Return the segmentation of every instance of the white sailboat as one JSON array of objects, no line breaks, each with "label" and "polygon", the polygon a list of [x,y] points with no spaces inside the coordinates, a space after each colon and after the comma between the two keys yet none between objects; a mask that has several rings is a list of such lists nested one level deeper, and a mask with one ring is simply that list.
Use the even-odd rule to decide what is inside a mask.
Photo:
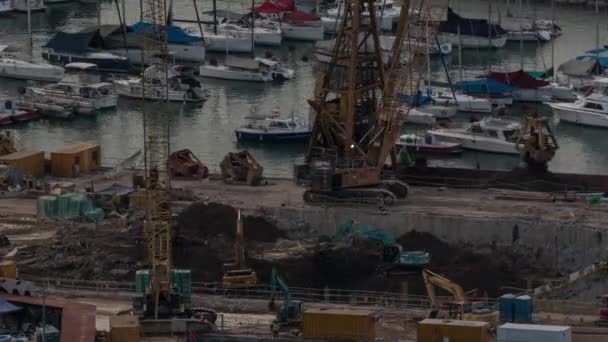
[{"label": "white sailboat", "polygon": [[64,75],[64,69],[60,67],[44,63],[34,63],[25,61],[15,58],[9,58],[9,54],[5,52],[9,47],[5,45],[0,45],[0,77],[4,77],[17,79],[39,81],[56,82],[62,79]]},{"label": "white sailboat", "polygon": [[205,77],[229,80],[261,82],[280,81],[287,80],[293,78],[294,74],[293,70],[284,68],[279,62],[263,58],[250,59],[233,56],[226,56],[225,64],[211,64],[201,65],[199,69],[199,73],[201,77]]},{"label": "white sailboat", "polygon": [[[282,32],[279,24],[277,23],[264,21],[255,26],[253,34],[254,36],[254,43],[259,45],[280,46],[282,41]],[[236,23],[227,22],[219,24],[217,28],[218,32],[223,34],[228,33],[232,33],[238,36],[247,36],[251,34],[251,29],[249,26],[236,24]]]}]

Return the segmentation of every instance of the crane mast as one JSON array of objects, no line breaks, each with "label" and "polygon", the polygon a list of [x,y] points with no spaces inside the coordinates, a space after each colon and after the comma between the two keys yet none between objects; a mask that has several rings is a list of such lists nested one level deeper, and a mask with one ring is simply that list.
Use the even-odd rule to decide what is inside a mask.
[{"label": "crane mast", "polygon": [[383,53],[377,26],[377,7],[380,2],[373,0],[346,0],[343,5],[343,11],[331,61],[326,72],[322,73],[317,82],[314,96],[308,100],[316,115],[312,133],[305,159],[311,179],[311,189],[304,193],[304,199],[308,202],[319,202],[349,200],[390,203],[407,195],[407,185],[396,180],[382,180],[381,176],[387,158],[393,153],[400,126],[396,88],[406,76],[402,63],[402,48],[408,25],[409,0],[403,0],[399,25],[390,56],[386,58]]},{"label": "crane mast", "polygon": [[[144,235],[147,248],[146,253],[149,265],[150,283],[145,295],[143,315],[156,318],[175,313],[176,307],[180,306],[179,299],[173,292],[171,282],[172,260],[172,243],[170,181],[168,162],[170,147],[170,121],[168,105],[168,88],[166,85],[161,96],[163,105],[147,103],[143,99],[141,106],[143,113],[145,177],[145,212]],[[167,85],[169,61],[167,42],[167,25],[166,21],[167,7],[166,0],[142,0],[141,18],[152,26],[149,32],[142,32],[141,38],[142,48],[142,68],[150,67],[143,72],[142,84],[144,99],[153,97],[151,91],[152,78],[160,80],[162,84]]]}]

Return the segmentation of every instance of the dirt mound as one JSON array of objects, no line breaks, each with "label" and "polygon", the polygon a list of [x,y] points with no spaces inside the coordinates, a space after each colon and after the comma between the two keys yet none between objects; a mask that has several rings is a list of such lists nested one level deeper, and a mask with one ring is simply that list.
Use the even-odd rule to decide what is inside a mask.
[{"label": "dirt mound", "polygon": [[[488,292],[489,296],[496,296],[502,294],[501,287],[506,286],[525,288],[526,282],[524,271],[530,271],[529,267],[524,269],[525,262],[507,250],[500,250],[492,246],[486,251],[482,254],[472,250],[470,246],[455,246],[447,244],[431,234],[427,233],[412,231],[398,238],[398,242],[407,250],[423,250],[431,254],[430,270],[443,275],[462,286],[466,291],[478,288]],[[489,252],[489,256],[485,252]]]},{"label": "dirt mound", "polygon": [[[214,203],[207,204],[201,203],[195,203],[182,211],[178,217],[177,222],[178,229],[184,234],[191,237],[208,238],[216,236],[221,236],[234,240],[237,220],[237,212],[233,207],[226,205]],[[248,241],[273,242],[280,238],[284,238],[286,234],[264,218],[252,216],[244,216],[243,223],[245,234],[245,239]]]}]

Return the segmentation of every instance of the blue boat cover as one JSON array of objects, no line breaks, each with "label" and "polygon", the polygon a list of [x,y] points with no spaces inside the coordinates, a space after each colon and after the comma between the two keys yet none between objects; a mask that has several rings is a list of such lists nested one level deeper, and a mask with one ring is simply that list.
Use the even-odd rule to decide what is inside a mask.
[{"label": "blue boat cover", "polygon": [[58,32],[54,35],[44,47],[53,49],[57,51],[76,53],[83,53],[92,48],[99,48],[103,47],[103,41],[99,34],[98,30],[91,31],[86,31],[74,33]]},{"label": "blue boat cover", "polygon": [[14,305],[9,302],[5,300],[0,300],[0,315],[6,314],[21,310],[22,308],[18,306]]},{"label": "blue boat cover", "polygon": [[594,49],[584,52],[587,54],[597,54],[601,55],[606,54],[608,55],[608,48],[600,48],[598,49]]},{"label": "blue boat cover", "polygon": [[406,104],[414,106],[420,106],[431,103],[432,102],[432,98],[427,94],[423,94],[419,89],[415,96],[405,95],[403,94],[399,95],[401,104]]},{"label": "blue boat cover", "polygon": [[499,25],[489,23],[487,19],[474,19],[464,18],[455,13],[451,8],[448,8],[448,14],[447,21],[440,22],[439,28],[439,32],[443,32],[457,34],[459,29],[461,35],[487,37],[495,38],[506,34],[506,31]]},{"label": "blue boat cover", "polygon": [[[181,44],[185,44],[190,43],[202,41],[201,37],[191,35],[186,32],[181,28],[176,26],[169,26],[167,30],[167,36],[168,43]],[[132,25],[129,27],[135,32],[144,32],[151,35],[156,35],[157,33],[152,24],[140,22]]]},{"label": "blue boat cover", "polygon": [[456,88],[466,93],[470,93],[495,94],[501,94],[505,93],[512,92],[513,88],[506,84],[496,81],[492,79],[483,78],[478,80],[468,81],[461,81],[456,83]]}]

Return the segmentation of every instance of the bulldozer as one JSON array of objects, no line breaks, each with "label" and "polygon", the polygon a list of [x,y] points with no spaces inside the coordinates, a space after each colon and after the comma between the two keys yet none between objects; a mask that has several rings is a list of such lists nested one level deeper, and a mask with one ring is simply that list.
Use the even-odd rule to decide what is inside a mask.
[{"label": "bulldozer", "polygon": [[238,289],[255,287],[257,283],[257,276],[255,271],[247,267],[245,263],[244,232],[240,209],[238,210],[237,217],[237,224],[234,248],[234,260],[224,264],[224,273],[222,279],[223,287],[229,289]]},{"label": "bulldozer", "polygon": [[231,152],[226,155],[220,164],[222,178],[226,184],[241,184],[255,186],[263,183],[263,168],[247,150],[245,150],[235,153]]},{"label": "bulldozer", "polygon": [[483,302],[468,302],[464,291],[461,286],[440,275],[433,272],[427,269],[423,269],[423,278],[432,309],[428,318],[438,318],[440,314],[439,305],[436,298],[435,287],[438,287],[450,293],[455,299],[447,303],[448,313],[448,317],[443,318],[462,320],[488,322],[493,328],[498,322],[498,312],[488,304]]}]

